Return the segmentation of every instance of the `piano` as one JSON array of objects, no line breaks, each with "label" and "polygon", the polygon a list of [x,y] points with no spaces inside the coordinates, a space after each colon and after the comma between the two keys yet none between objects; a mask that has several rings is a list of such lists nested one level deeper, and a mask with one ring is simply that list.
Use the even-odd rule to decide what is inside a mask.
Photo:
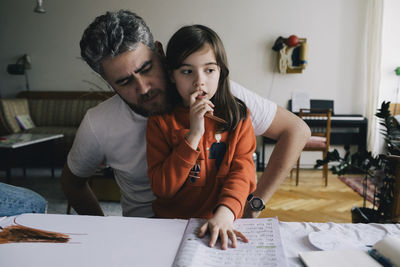
[{"label": "piano", "polygon": [[[330,145],[357,145],[359,150],[366,150],[368,120],[361,115],[347,114],[336,114],[332,112],[331,123],[331,134]],[[310,108],[330,108],[333,112],[333,100],[310,100]],[[261,160],[259,163],[258,170],[263,170],[265,166],[265,144],[274,144],[275,140],[264,137],[263,138]],[[315,128],[324,127],[324,123],[320,120],[308,119],[305,116],[304,120],[309,126]],[[289,100],[288,109],[291,110],[291,100]]]}]

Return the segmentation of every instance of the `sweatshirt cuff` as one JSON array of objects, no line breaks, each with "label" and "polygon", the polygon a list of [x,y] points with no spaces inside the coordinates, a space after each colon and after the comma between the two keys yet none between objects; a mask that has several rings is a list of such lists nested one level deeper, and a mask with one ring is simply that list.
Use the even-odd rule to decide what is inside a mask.
[{"label": "sweatshirt cuff", "polygon": [[226,198],[222,198],[218,203],[216,208],[221,205],[223,205],[229,208],[233,213],[235,217],[235,220],[241,217],[242,217],[243,211],[243,206],[241,202],[236,199],[231,197],[224,197]]},{"label": "sweatshirt cuff", "polygon": [[197,160],[200,154],[200,150],[199,149],[195,150],[191,147],[185,138],[184,137],[182,141],[179,145],[175,151],[175,152],[180,159],[186,166],[187,167],[193,167],[194,164]]}]

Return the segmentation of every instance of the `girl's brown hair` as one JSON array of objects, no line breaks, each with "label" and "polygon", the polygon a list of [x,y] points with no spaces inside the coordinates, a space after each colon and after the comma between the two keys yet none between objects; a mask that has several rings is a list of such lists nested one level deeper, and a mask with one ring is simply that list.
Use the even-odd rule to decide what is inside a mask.
[{"label": "girl's brown hair", "polygon": [[[230,89],[229,72],[226,54],[222,41],[216,33],[208,27],[201,25],[183,26],[173,35],[168,43],[167,48],[166,56],[168,68],[172,71],[181,67],[182,63],[188,56],[202,48],[205,44],[209,44],[213,50],[216,58],[217,64],[220,68],[220,76],[216,93],[211,99],[211,100],[215,106],[214,111],[214,115],[224,119],[227,123],[221,123],[221,132],[235,129],[240,120],[247,118],[247,107],[242,101],[233,96]],[[179,95],[176,91],[175,94]]]}]

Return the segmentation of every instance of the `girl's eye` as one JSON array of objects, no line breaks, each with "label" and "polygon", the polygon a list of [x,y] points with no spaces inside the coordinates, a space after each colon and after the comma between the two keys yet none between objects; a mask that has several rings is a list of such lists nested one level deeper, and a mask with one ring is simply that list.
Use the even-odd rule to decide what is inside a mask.
[{"label": "girl's eye", "polygon": [[183,74],[188,74],[192,73],[192,71],[188,69],[185,69],[180,72]]},{"label": "girl's eye", "polygon": [[207,73],[211,73],[215,71],[215,69],[214,69],[210,68],[212,69],[207,69],[206,71]]}]

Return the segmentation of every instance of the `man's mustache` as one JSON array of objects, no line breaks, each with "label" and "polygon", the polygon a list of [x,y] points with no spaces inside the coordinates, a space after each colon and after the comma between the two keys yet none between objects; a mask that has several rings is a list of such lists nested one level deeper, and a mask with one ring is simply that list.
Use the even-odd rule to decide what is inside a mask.
[{"label": "man's mustache", "polygon": [[160,89],[152,89],[150,90],[145,94],[140,95],[139,99],[139,103],[143,103],[146,102],[153,97],[159,94],[160,94],[164,92]]}]

